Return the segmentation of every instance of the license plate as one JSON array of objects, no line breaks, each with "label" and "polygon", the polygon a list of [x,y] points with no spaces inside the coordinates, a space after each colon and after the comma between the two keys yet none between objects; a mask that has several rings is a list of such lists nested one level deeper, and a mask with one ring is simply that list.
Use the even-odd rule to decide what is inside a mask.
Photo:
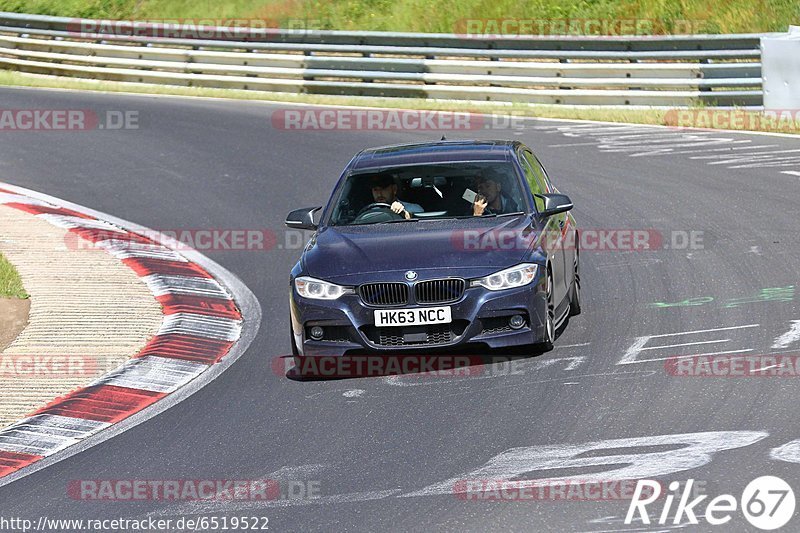
[{"label": "license plate", "polygon": [[450,306],[437,307],[410,309],[374,310],[375,325],[378,327],[397,326],[420,325],[449,323],[452,322]]}]

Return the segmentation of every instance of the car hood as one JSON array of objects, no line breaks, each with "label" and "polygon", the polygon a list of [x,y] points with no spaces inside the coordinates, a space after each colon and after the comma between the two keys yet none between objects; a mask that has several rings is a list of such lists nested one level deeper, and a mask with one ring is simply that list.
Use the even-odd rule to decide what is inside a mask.
[{"label": "car hood", "polygon": [[529,215],[491,219],[465,219],[406,222],[357,226],[329,227],[323,229],[311,239],[303,254],[304,270],[311,276],[343,284],[358,284],[367,281],[402,280],[406,270],[416,271],[419,280],[450,276],[470,278],[484,276],[520,262],[530,255],[529,246],[535,240]]}]

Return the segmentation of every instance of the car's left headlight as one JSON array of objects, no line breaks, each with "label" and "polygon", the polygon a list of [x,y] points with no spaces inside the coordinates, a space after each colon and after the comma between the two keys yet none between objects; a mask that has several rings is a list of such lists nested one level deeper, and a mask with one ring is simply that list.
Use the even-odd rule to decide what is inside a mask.
[{"label": "car's left headlight", "polygon": [[295,287],[299,295],[303,297],[312,299],[331,300],[337,299],[344,294],[354,293],[353,287],[346,287],[309,277],[303,276],[295,279]]},{"label": "car's left headlight", "polygon": [[493,291],[524,286],[529,284],[535,279],[538,267],[539,265],[524,263],[495,273],[485,277],[472,280],[470,284],[471,287],[481,286]]}]

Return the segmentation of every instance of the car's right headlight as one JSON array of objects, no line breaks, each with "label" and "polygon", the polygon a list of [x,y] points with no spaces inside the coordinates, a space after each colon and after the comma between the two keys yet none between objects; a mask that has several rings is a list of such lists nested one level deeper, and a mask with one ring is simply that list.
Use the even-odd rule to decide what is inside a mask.
[{"label": "car's right headlight", "polygon": [[495,273],[485,277],[472,280],[470,286],[482,286],[493,291],[524,286],[529,284],[535,279],[538,267],[539,266],[535,264],[524,263]]},{"label": "car's right headlight", "polygon": [[341,295],[345,294],[354,293],[353,287],[347,287],[320,280],[311,277],[303,276],[295,279],[294,283],[297,291],[300,296],[311,299],[332,300],[338,299]]}]

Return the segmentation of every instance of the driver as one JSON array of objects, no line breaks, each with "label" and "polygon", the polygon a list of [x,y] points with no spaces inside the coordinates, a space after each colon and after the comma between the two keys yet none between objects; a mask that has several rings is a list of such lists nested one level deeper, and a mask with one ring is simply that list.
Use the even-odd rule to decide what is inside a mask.
[{"label": "driver", "polygon": [[506,195],[502,194],[502,185],[493,174],[484,170],[473,178],[473,185],[478,193],[473,204],[473,216],[480,216],[484,214],[503,214],[512,213],[520,211],[519,207],[511,198]]},{"label": "driver", "polygon": [[390,174],[378,174],[370,178],[369,183],[371,189],[374,202],[390,204],[391,210],[395,213],[403,215],[405,219],[410,219],[413,214],[425,211],[420,205],[413,203],[402,201],[397,198],[398,186]]}]

